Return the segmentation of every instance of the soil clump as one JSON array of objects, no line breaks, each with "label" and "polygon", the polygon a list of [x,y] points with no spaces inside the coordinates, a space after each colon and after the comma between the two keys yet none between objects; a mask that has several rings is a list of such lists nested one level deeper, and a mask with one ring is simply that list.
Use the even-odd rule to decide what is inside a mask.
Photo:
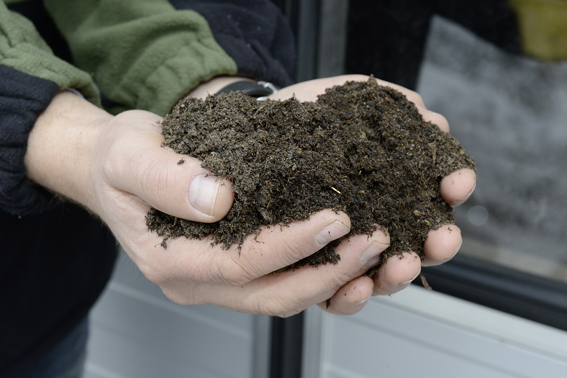
[{"label": "soil clump", "polygon": [[[431,123],[425,122],[415,106],[403,94],[389,87],[379,86],[372,77],[368,82],[351,82],[328,89],[315,103],[301,102],[294,98],[282,101],[271,100],[259,101],[237,92],[208,97],[204,100],[190,98],[178,104],[162,122],[164,145],[178,153],[201,159],[203,167],[215,175],[232,180],[235,196],[234,205],[226,217],[217,223],[208,224],[182,220],[151,208],[146,217],[148,228],[164,238],[163,247],[169,238],[211,238],[212,243],[220,243],[227,248],[236,243],[241,244],[247,236],[258,233],[261,225],[286,225],[292,222],[306,219],[315,212],[328,208],[348,214],[351,220],[351,234],[372,234],[377,224],[391,235],[391,245],[382,255],[382,262],[390,256],[411,250],[423,258],[423,244],[429,230],[454,222],[452,208],[442,200],[439,190],[440,179],[459,168],[474,168],[474,162],[455,139]],[[320,251],[288,268],[309,264],[336,263],[340,259],[333,249],[341,240],[330,243]],[[367,273],[373,277],[379,266]]]}]

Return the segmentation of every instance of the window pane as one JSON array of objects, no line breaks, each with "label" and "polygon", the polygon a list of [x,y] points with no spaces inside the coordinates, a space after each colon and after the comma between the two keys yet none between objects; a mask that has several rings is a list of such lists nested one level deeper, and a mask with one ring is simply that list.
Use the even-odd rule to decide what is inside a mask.
[{"label": "window pane", "polygon": [[421,69],[418,91],[423,97],[428,108],[444,115],[451,126],[451,132],[463,145],[469,154],[476,160],[478,181],[475,192],[469,201],[456,209],[457,224],[463,230],[464,240],[461,253],[473,256],[556,280],[567,282],[567,178],[565,166],[567,162],[567,62],[557,63],[509,54],[486,42],[460,26],[436,16],[430,29],[424,62]]}]

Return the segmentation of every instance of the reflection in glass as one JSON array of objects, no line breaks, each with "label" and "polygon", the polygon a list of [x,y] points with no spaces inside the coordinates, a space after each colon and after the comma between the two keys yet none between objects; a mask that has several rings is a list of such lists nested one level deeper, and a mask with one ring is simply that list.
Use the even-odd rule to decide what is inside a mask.
[{"label": "reflection in glass", "polygon": [[565,166],[567,157],[567,62],[549,62],[525,56],[507,54],[459,26],[436,16],[431,28],[424,62],[421,71],[418,89],[429,109],[443,114],[448,120],[453,134],[477,162],[478,183],[474,194],[467,203],[456,209],[457,224],[463,229],[464,241],[461,252],[524,271],[567,282],[567,176]]}]

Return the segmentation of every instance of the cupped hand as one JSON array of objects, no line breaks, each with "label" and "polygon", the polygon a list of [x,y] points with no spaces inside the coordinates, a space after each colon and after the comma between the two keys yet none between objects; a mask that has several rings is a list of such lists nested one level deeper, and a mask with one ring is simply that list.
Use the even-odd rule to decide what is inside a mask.
[{"label": "cupped hand", "polygon": [[114,117],[71,93],[64,91],[55,97],[47,109],[38,119],[30,135],[25,160],[28,179],[84,206],[97,215],[108,225],[124,249],[148,279],[159,285],[167,297],[180,304],[214,304],[241,311],[288,317],[328,298],[348,282],[364,273],[366,263],[386,247],[372,244],[370,240],[359,240],[351,246],[341,245],[342,263],[311,269],[302,269],[273,273],[316,252],[333,240],[349,233],[350,221],[346,214],[327,210],[316,213],[307,221],[293,223],[285,227],[265,226],[258,236],[249,236],[242,245],[225,250],[219,245],[214,246],[209,239],[198,240],[181,238],[168,240],[166,249],[162,247],[162,238],[147,229],[145,217],[151,206],[176,216],[199,222],[213,222],[222,218],[234,202],[230,182],[216,179],[200,166],[200,162],[187,156],[183,157],[161,146],[163,140],[159,124],[162,118],[144,111],[129,111]]},{"label": "cupped hand", "polygon": [[[342,256],[339,264],[273,273],[316,252],[331,241],[349,233],[350,221],[346,214],[325,210],[312,215],[308,221],[292,223],[287,227],[265,226],[258,236],[249,236],[240,247],[234,246],[227,250],[211,245],[210,240],[179,239],[169,240],[164,250],[161,237],[148,231],[145,221],[146,212],[152,207],[175,216],[199,222],[216,222],[230,210],[233,200],[230,182],[212,177],[195,159],[180,156],[161,146],[160,117],[144,111],[129,111],[113,117],[71,93],[63,92],[55,97],[48,109],[39,117],[30,135],[25,161],[29,179],[84,206],[100,217],[110,228],[122,246],[146,277],[160,286],[167,297],[180,304],[214,304],[241,311],[282,316],[289,316],[317,303],[331,312],[349,314],[359,311],[370,295],[392,293],[402,288],[419,273],[420,262],[416,255],[409,251],[403,259],[390,259],[381,267],[380,276],[374,281],[363,274],[378,263],[378,255],[388,247],[390,237],[378,229],[372,236],[356,235],[344,240],[335,250]],[[425,244],[426,264],[437,264],[449,259],[457,250],[460,243],[460,233],[456,226],[446,226],[431,232]],[[465,200],[474,188],[475,177],[472,171],[464,170],[452,174],[441,181],[441,194],[450,203],[456,205]],[[286,88],[276,94],[282,98],[294,95],[301,100],[313,100],[328,87],[353,79],[368,80],[363,76],[345,76],[300,84]],[[425,116],[448,132],[448,125],[442,117],[427,111],[416,94],[392,85],[407,94]]]},{"label": "cupped hand", "polygon": [[[378,277],[374,280],[367,276],[363,275],[349,282],[319,304],[323,308],[330,312],[342,314],[352,314],[361,310],[371,295],[387,295],[395,293],[407,287],[413,280],[419,276],[422,266],[429,266],[438,265],[450,260],[458,251],[462,242],[460,229],[454,225],[445,225],[430,231],[424,245],[424,252],[425,256],[423,261],[412,251],[404,252],[401,257],[395,256],[391,257],[379,268]],[[304,82],[285,88],[269,97],[275,99],[285,99],[293,96],[301,101],[316,101],[318,95],[324,93],[324,89],[337,85],[341,85],[348,81],[367,81],[369,76],[357,75],[346,75]],[[474,171],[470,169],[462,169],[452,173],[441,180],[440,187],[441,194],[445,201],[454,207],[460,205],[470,197],[476,185],[476,176]],[[447,120],[441,115],[427,110],[421,96],[415,92],[394,84],[377,79],[378,84],[391,87],[406,95],[408,99],[414,103],[425,120],[434,123],[445,132],[449,132],[449,126]],[[367,240],[367,236],[356,235],[343,242],[337,249],[338,254],[347,249],[346,245],[356,245]],[[389,236],[377,230],[373,235],[373,239],[379,242],[383,250],[389,245]]]},{"label": "cupped hand", "polygon": [[305,272],[293,271],[277,274],[272,273],[314,253],[329,242],[348,233],[350,222],[346,215],[325,211],[313,215],[309,221],[292,224],[287,227],[266,227],[257,237],[251,236],[241,245],[225,250],[219,245],[212,246],[209,239],[200,240],[180,238],[168,240],[166,250],[161,246],[162,238],[148,230],[144,220],[150,206],[181,218],[203,222],[213,222],[221,219],[231,207],[233,198],[230,181],[216,179],[200,166],[200,161],[186,156],[182,157],[171,150],[161,147],[160,118],[145,111],[129,111],[114,117],[105,128],[105,132],[99,143],[101,147],[92,168],[95,183],[96,203],[93,208],[110,227],[125,250],[147,278],[159,285],[167,297],[180,304],[215,304],[241,311],[283,316],[294,314],[319,301],[345,283],[343,277],[362,273],[362,263],[350,265],[346,272],[333,272],[329,269],[316,270],[307,276]]},{"label": "cupped hand", "polygon": [[326,210],[313,214],[307,221],[293,223],[287,226],[265,226],[259,234],[250,236],[240,246],[234,245],[226,251],[221,245],[212,245],[210,239],[201,240],[181,238],[167,240],[167,248],[162,247],[162,238],[155,233],[149,232],[145,222],[145,216],[151,207],[181,218],[202,222],[214,222],[220,220],[230,209],[233,199],[230,182],[214,177],[201,167],[201,162],[188,156],[181,156],[161,146],[163,140],[159,124],[162,118],[144,111],[128,111],[110,119],[102,126],[100,136],[94,141],[93,156],[90,166],[90,182],[94,186],[87,206],[101,217],[110,228],[124,249],[146,277],[159,286],[167,297],[179,304],[214,304],[240,311],[281,316],[293,315],[326,299],[354,278],[363,274],[366,269],[378,261],[375,257],[387,246],[375,243],[370,239],[357,239],[340,247],[341,263],[312,269],[300,269],[273,273],[316,252],[330,242],[347,234],[351,228],[347,214]]}]

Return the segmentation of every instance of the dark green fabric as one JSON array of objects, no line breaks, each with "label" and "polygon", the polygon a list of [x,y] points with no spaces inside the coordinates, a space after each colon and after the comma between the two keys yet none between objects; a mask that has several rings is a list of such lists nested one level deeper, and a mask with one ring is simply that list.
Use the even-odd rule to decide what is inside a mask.
[{"label": "dark green fabric", "polygon": [[29,1],[30,0],[4,0],[4,3],[9,5],[14,4],[21,3]]},{"label": "dark green fabric", "polygon": [[80,90],[87,99],[100,106],[100,100],[98,91],[90,76],[86,73],[76,68],[62,60],[54,56],[51,50],[39,35],[30,21],[18,14],[7,9],[5,2],[0,2],[0,64],[11,67],[27,74],[54,82],[61,90],[67,87],[72,87]]},{"label": "dark green fabric", "polygon": [[205,19],[195,12],[175,10],[167,0],[108,0],[104,1],[46,0],[46,7],[68,42],[76,66],[92,74],[101,91],[118,106],[112,109],[113,113],[132,108],[148,110],[160,115],[166,114],[177,101],[200,83],[220,75],[233,75],[237,73],[237,65],[217,43]]}]

